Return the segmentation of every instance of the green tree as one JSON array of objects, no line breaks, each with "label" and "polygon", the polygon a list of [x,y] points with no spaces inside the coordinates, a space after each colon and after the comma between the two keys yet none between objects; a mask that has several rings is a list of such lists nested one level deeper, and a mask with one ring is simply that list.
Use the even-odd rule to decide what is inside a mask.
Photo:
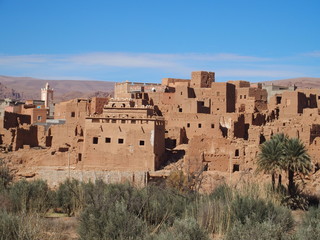
[{"label": "green tree", "polygon": [[8,185],[12,182],[13,178],[13,175],[7,165],[2,158],[1,160],[0,158],[0,189],[3,188],[8,188]]},{"label": "green tree", "polygon": [[281,176],[282,162],[284,151],[283,152],[283,147],[287,139],[287,137],[283,134],[278,134],[274,136],[269,140],[260,145],[260,152],[257,159],[258,171],[263,172],[267,174],[271,174],[272,180],[272,186],[274,190],[275,188],[275,177],[278,172],[279,176],[279,185],[281,185]]},{"label": "green tree", "polygon": [[311,159],[305,147],[305,146],[299,139],[295,138],[291,138],[286,141],[286,142],[283,147],[283,159],[282,166],[288,173],[288,191],[291,196],[295,194],[296,186],[294,181],[294,177],[295,173],[298,173],[303,175],[307,175],[311,171],[312,167]]}]

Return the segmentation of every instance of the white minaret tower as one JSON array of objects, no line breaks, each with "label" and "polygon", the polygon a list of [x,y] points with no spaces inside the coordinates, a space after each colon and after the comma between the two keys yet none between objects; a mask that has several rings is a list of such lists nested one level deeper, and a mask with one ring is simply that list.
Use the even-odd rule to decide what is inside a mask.
[{"label": "white minaret tower", "polygon": [[44,101],[45,101],[45,106],[46,108],[51,106],[53,103],[53,89],[51,88],[50,87],[48,83],[47,82],[45,88],[41,88],[41,100]]}]

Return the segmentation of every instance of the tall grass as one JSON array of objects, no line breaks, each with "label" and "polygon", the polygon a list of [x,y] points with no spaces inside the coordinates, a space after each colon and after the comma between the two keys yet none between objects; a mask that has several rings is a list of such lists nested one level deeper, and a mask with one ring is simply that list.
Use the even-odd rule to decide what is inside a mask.
[{"label": "tall grass", "polygon": [[298,229],[297,234],[297,239],[301,240],[303,239],[307,240],[320,239],[320,208],[318,207],[316,208],[310,208],[308,212],[305,215]]},{"label": "tall grass", "polygon": [[[45,236],[47,227],[42,224],[41,217],[50,209],[58,210],[71,216],[75,215],[79,218],[78,231],[80,239],[148,239],[152,240],[171,239],[209,239],[209,235],[219,235],[229,239],[235,239],[238,231],[239,239],[255,239],[259,236],[263,239],[285,239],[292,236],[293,221],[290,210],[281,205],[280,192],[274,192],[267,186],[261,186],[248,182],[232,187],[224,184],[218,187],[210,194],[201,194],[191,191],[182,191],[176,188],[152,185],[142,188],[136,188],[129,184],[107,184],[100,180],[94,182],[84,183],[74,180],[67,180],[59,185],[56,190],[50,190],[46,182],[40,180],[28,182],[24,180],[9,185],[2,193],[3,205],[0,204],[0,211],[7,220],[1,223],[4,227],[0,231],[0,239],[7,234],[18,234],[14,231],[32,233],[27,224],[21,226],[21,219],[26,219],[30,216],[35,216],[33,220],[38,220],[34,224],[42,227],[33,229],[40,236]],[[318,225],[318,219],[314,225],[309,221],[304,224],[314,230]],[[302,229],[298,234],[304,235]],[[50,239],[48,236],[41,239]],[[38,239],[32,237],[28,239]]]},{"label": "tall grass", "polygon": [[236,223],[244,225],[249,221],[260,223],[271,221],[281,226],[282,231],[287,232],[291,230],[293,226],[293,219],[289,210],[281,206],[277,196],[274,196],[265,189],[254,184],[249,184],[237,189],[236,188],[232,188],[226,185],[222,185],[214,190],[210,195],[202,197],[199,205],[194,208],[196,208],[195,217],[198,221],[200,225],[210,233],[223,235],[230,231]]}]

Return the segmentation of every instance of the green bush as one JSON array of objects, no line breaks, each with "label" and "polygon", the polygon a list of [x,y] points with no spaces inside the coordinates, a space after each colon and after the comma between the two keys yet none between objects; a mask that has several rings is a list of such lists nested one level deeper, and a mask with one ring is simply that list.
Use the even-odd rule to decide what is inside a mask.
[{"label": "green bush", "polygon": [[207,197],[203,196],[199,202],[195,217],[201,226],[209,232],[217,234],[226,234],[236,221],[244,225],[249,220],[259,223],[262,223],[266,221],[272,221],[280,226],[283,231],[289,231],[293,225],[293,220],[290,211],[284,207],[278,206],[272,202],[273,198],[267,199],[262,199],[258,198],[259,189],[247,186],[248,191],[233,189],[226,185],[222,185],[217,188]]},{"label": "green bush", "polygon": [[261,223],[269,220],[278,225],[285,231],[287,231],[291,229],[293,225],[293,219],[289,210],[279,206],[276,206],[272,203],[268,201],[260,199],[254,199],[250,197],[246,196],[241,196],[237,195],[231,204],[232,222],[240,221],[244,225],[248,219],[258,223]]},{"label": "green bush", "polygon": [[195,216],[201,227],[207,230],[208,232],[213,233],[217,233],[222,234],[226,232],[231,222],[230,201],[218,200],[211,199],[207,198],[203,198],[198,207],[197,212]]},{"label": "green bush", "polygon": [[42,180],[37,180],[29,182],[25,180],[20,180],[11,186],[9,194],[13,212],[19,212],[26,213],[31,212],[44,213],[48,211],[52,204],[51,197],[50,197],[52,193],[48,186],[46,182]]},{"label": "green bush", "polygon": [[58,188],[55,193],[55,206],[56,208],[60,208],[64,211],[63,212],[68,214],[68,216],[70,216],[74,215],[75,211],[76,211],[80,210],[83,206],[84,197],[83,196],[83,187],[81,183],[77,180],[73,179],[72,180],[68,179],[67,180],[60,184]]},{"label": "green bush", "polygon": [[169,239],[180,240],[209,240],[209,238],[206,232],[200,228],[200,227],[196,220],[192,218],[187,218],[182,220],[176,219],[178,220],[174,221],[173,225],[152,238],[154,240],[165,240]]},{"label": "green bush", "polygon": [[244,224],[237,220],[232,227],[227,233],[224,237],[224,240],[278,240],[293,239],[288,233],[284,232],[282,227],[280,225],[276,224],[269,220],[262,222],[257,222],[251,219],[247,219]]},{"label": "green bush", "polygon": [[0,240],[32,240],[51,239],[47,236],[46,236],[42,230],[42,226],[40,221],[38,217],[34,215],[13,215],[6,212],[0,211]]},{"label": "green bush", "polygon": [[226,184],[221,184],[213,190],[213,192],[209,194],[209,198],[212,199],[216,200],[229,201],[233,198],[233,190]]},{"label": "green bush", "polygon": [[9,184],[12,182],[13,178],[13,174],[11,174],[10,170],[5,162],[1,159],[0,160],[0,192],[3,189],[7,189]]},{"label": "green bush", "polygon": [[190,196],[180,194],[177,190],[168,188],[162,188],[155,186],[150,186],[144,189],[144,192],[146,196],[146,201],[143,207],[143,215],[145,220],[151,225],[166,224],[172,225],[175,220],[182,217],[186,210],[187,205],[188,201],[191,201]]},{"label": "green bush", "polygon": [[305,215],[300,226],[299,227],[297,233],[297,238],[302,240],[303,239],[307,240],[320,239],[320,208],[310,208],[308,212]]},{"label": "green bush", "polygon": [[146,224],[142,220],[132,213],[127,210],[127,203],[116,201],[112,207],[108,208],[98,211],[94,205],[90,206],[84,210],[80,217],[80,221],[78,233],[79,233],[80,239],[86,240],[88,239],[93,240],[126,239],[135,239],[142,238],[146,233]]}]

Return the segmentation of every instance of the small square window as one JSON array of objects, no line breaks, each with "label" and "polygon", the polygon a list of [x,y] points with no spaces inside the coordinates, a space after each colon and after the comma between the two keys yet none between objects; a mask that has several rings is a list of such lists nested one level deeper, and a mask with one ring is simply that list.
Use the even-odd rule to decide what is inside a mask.
[{"label": "small square window", "polygon": [[214,128],[214,124],[211,124],[211,128]]},{"label": "small square window", "polygon": [[179,112],[182,112],[182,108],[179,108]]},{"label": "small square window", "polygon": [[136,124],[136,120],[131,120],[131,124]]},{"label": "small square window", "polygon": [[42,120],[42,116],[37,116],[37,120],[40,121]]},{"label": "small square window", "polygon": [[200,122],[198,125],[198,128],[201,128],[202,126],[202,124]]},{"label": "small square window", "polygon": [[98,137],[93,137],[93,144],[98,144]]},{"label": "small square window", "polygon": [[107,137],[106,139],[105,137],[105,143],[111,143],[111,138]]},{"label": "small square window", "polygon": [[235,156],[239,156],[239,149],[236,149],[235,152]]},{"label": "small square window", "polygon": [[187,128],[190,128],[190,123],[187,123]]},{"label": "small square window", "polygon": [[75,112],[71,112],[71,117],[75,117]]},{"label": "small square window", "polygon": [[239,164],[234,164],[233,167],[233,172],[239,171],[240,169],[240,168]]},{"label": "small square window", "polygon": [[126,120],[121,120],[121,123],[126,123]]},{"label": "small square window", "polygon": [[124,139],[119,138],[118,140],[118,144],[123,144],[124,143]]},{"label": "small square window", "polygon": [[144,140],[140,140],[139,143],[140,146],[144,146],[145,145],[145,141]]},{"label": "small square window", "polygon": [[116,123],[116,119],[112,119],[111,123],[112,121],[112,123]]},{"label": "small square window", "polygon": [[246,95],[244,95],[244,99],[246,99]]}]

